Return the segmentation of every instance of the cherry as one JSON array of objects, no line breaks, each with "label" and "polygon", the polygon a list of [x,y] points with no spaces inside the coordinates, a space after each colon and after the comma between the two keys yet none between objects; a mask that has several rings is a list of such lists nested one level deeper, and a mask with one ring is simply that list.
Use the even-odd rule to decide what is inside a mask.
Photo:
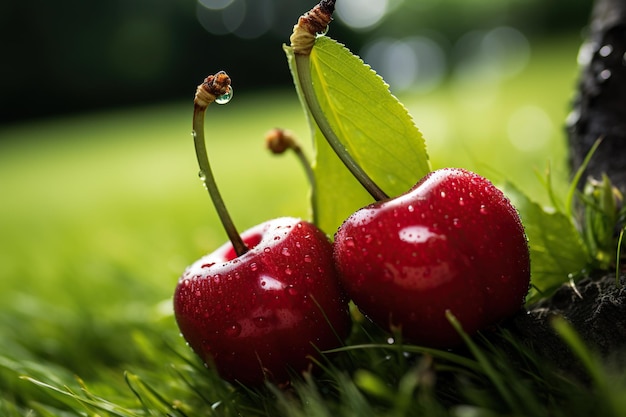
[{"label": "cherry", "polygon": [[406,340],[433,347],[452,347],[462,340],[446,318],[447,309],[455,316],[469,335],[511,315],[520,309],[529,288],[530,270],[527,240],[518,213],[501,191],[485,178],[466,170],[449,168],[433,171],[406,193],[396,198],[379,201],[357,211],[344,222],[335,235],[334,254],[342,285],[361,311],[374,322],[388,330],[399,329]]},{"label": "cherry", "polygon": [[332,247],[326,236],[313,224],[293,218],[280,218],[263,223],[244,232],[241,237],[250,250],[238,257],[229,242],[191,265],[181,277],[174,296],[174,307],[179,328],[194,351],[209,365],[214,365],[222,378],[247,384],[259,384],[266,378],[277,383],[288,381],[290,369],[296,372],[307,370],[311,363],[310,356],[315,356],[317,351],[337,347],[346,335],[350,326],[346,299],[340,291],[332,257]]},{"label": "cherry", "polygon": [[312,365],[312,359],[322,350],[333,348],[340,345],[350,329],[350,321],[347,301],[339,285],[332,255],[332,245],[327,236],[314,225],[303,220],[285,217],[268,221],[239,234],[234,227],[217,189],[206,155],[204,140],[204,113],[208,105],[225,94],[231,94],[230,79],[224,72],[206,78],[198,88],[194,102],[194,141],[202,178],[231,241],[194,263],[180,277],[174,296],[174,312],[180,331],[192,349],[209,366],[214,366],[222,378],[232,382],[254,385],[268,380],[280,384],[288,382],[292,373],[307,371]]}]

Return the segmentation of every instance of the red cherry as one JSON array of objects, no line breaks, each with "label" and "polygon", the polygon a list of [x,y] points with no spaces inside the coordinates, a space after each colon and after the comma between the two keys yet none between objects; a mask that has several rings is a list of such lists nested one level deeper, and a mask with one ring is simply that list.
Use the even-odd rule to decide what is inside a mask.
[{"label": "red cherry", "polygon": [[348,333],[350,324],[347,301],[340,290],[332,256],[332,245],[326,236],[314,225],[294,218],[281,218],[266,222],[244,232],[241,237],[250,250],[238,257],[230,242],[191,265],[179,280],[174,297],[174,311],[179,328],[193,350],[209,365],[213,365],[224,379],[249,384],[260,384],[266,379],[279,383],[288,381],[290,371],[301,372],[311,367],[311,356],[316,356],[318,351],[339,346]]},{"label": "red cherry", "polygon": [[433,347],[452,347],[462,340],[446,318],[445,313],[448,309],[460,322],[467,333],[472,334],[511,315],[520,309],[529,288],[530,275],[529,254],[526,236],[517,212],[500,190],[485,178],[461,169],[442,169],[429,174],[404,195],[375,203],[358,211],[348,218],[335,235],[334,256],[342,284],[348,294],[364,314],[385,329],[400,328],[406,340]]}]

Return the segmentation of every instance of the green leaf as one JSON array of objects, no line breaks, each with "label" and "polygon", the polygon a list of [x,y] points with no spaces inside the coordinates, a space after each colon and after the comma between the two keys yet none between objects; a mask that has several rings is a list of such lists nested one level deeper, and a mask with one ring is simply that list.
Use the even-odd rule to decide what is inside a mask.
[{"label": "green leaf", "polygon": [[[318,37],[311,55],[311,75],[316,93],[325,115],[334,131],[356,161],[388,195],[395,196],[406,192],[431,170],[423,138],[406,109],[390,92],[387,84],[366,64],[342,45],[325,36]],[[352,176],[332,151],[310,117],[309,118],[314,138],[315,154],[314,168],[317,186],[316,199],[313,204],[317,212],[318,225],[329,234],[334,233],[339,225],[353,212],[374,201]],[[297,77],[293,63],[293,53],[290,47],[285,47],[294,81]]]},{"label": "green leaf", "polygon": [[532,201],[512,184],[507,184],[504,191],[518,210],[528,236],[531,261],[531,281],[534,287],[542,293],[548,294],[574,276],[578,275],[590,264],[591,260],[576,228],[569,217],[559,211],[549,211]]}]

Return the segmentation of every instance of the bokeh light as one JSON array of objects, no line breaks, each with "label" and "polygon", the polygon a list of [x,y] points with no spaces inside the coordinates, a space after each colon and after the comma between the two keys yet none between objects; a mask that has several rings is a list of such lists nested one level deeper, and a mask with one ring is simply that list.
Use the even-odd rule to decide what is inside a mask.
[{"label": "bokeh light", "polygon": [[216,35],[220,35],[233,34],[241,38],[248,39],[253,39],[261,36],[268,32],[272,27],[275,17],[274,9],[275,7],[274,1],[270,0],[199,0],[197,6],[197,18],[201,25],[210,33]]},{"label": "bokeh light", "polygon": [[367,29],[372,27],[379,23],[384,17],[388,11],[388,0],[343,0],[336,3],[336,15],[342,22],[354,29]]},{"label": "bokeh light", "polygon": [[447,67],[444,49],[431,38],[424,36],[413,36],[402,39],[384,38],[377,39],[363,47],[362,54],[364,61],[373,67],[385,80],[390,86],[392,90],[397,92],[408,90],[419,92],[427,92],[437,87],[445,77]]},{"label": "bokeh light", "polygon": [[232,4],[234,0],[197,0],[200,4],[208,9],[215,10],[220,10],[225,8]]},{"label": "bokeh light", "polygon": [[513,77],[523,70],[527,64],[530,57],[530,45],[525,35],[515,28],[504,26],[500,26],[487,31],[471,31],[462,36],[455,44],[453,52],[455,63],[455,78],[475,81],[479,79],[487,79],[495,83]]},{"label": "bokeh light", "polygon": [[544,109],[532,105],[528,105],[519,108],[513,113],[509,119],[507,129],[508,136],[511,143],[517,150],[525,152],[530,152],[542,150],[548,144],[554,133],[555,128],[551,119]]}]

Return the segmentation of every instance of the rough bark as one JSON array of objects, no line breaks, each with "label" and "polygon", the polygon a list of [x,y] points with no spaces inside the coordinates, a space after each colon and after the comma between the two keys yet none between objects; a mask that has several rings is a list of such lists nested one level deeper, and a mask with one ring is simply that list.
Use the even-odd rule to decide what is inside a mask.
[{"label": "rough bark", "polygon": [[582,68],[578,92],[567,126],[569,137],[571,167],[576,171],[596,140],[602,137],[603,141],[590,163],[583,178],[590,176],[597,179],[605,172],[622,193],[626,193],[626,4],[624,0],[597,0],[594,6],[589,27],[589,36],[581,49],[580,58]]}]

